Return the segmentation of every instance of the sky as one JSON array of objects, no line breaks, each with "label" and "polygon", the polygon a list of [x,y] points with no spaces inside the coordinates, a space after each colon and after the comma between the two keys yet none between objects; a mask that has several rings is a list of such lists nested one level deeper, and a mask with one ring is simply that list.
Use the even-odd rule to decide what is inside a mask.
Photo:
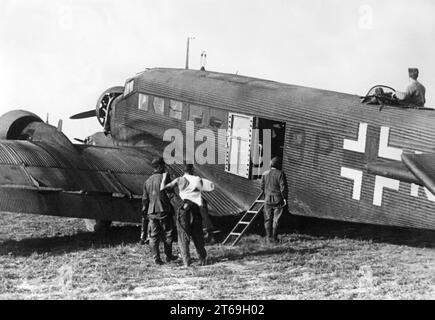
[{"label": "sky", "polygon": [[207,70],[251,76],[292,84],[362,95],[374,84],[386,84],[402,91],[409,82],[407,67],[420,68],[420,80],[427,89],[427,107],[435,105],[435,1],[429,0],[220,0],[0,0],[0,114],[16,109],[24,109],[35,113],[45,120],[48,112],[52,124],[63,118],[63,130],[69,138],[82,138],[102,130],[96,119],[68,120],[71,115],[94,108],[99,95],[107,88],[117,85],[124,85],[125,80],[146,68],[159,67],[185,68],[186,37],[192,36],[190,51],[190,68],[199,70],[201,52],[207,51]]}]

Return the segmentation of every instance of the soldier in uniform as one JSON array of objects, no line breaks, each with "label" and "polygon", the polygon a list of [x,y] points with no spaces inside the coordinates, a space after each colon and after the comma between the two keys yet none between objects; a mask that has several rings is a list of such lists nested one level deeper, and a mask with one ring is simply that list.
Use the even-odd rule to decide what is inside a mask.
[{"label": "soldier in uniform", "polygon": [[200,177],[194,175],[194,169],[192,164],[187,164],[185,168],[185,174],[163,187],[163,190],[173,188],[178,185],[179,195],[183,202],[177,213],[177,219],[178,241],[184,265],[189,267],[191,263],[189,248],[190,238],[193,240],[199,259],[199,265],[205,265],[207,254],[205,248],[205,242],[202,227],[202,219],[200,209],[203,205],[203,200],[201,195],[202,185],[202,181]]},{"label": "soldier in uniform", "polygon": [[396,92],[393,96],[403,103],[415,108],[424,107],[426,101],[425,96],[426,89],[417,79],[419,75],[419,70],[416,68],[408,68],[409,77],[411,82],[407,87],[405,92]]},{"label": "soldier in uniform", "polygon": [[170,182],[167,174],[165,174],[165,164],[163,158],[157,158],[152,161],[152,165],[154,169],[152,176],[144,183],[142,200],[143,206],[143,215],[146,214],[149,222],[148,229],[142,219],[142,225],[141,240],[143,240],[149,228],[149,243],[154,260],[156,264],[164,264],[160,257],[159,243],[161,238],[163,239],[164,245],[164,250],[167,262],[178,259],[172,255],[172,244],[173,240],[172,236],[173,228],[173,209],[168,196],[165,191],[161,191],[161,185]]},{"label": "soldier in uniform", "polygon": [[278,157],[274,157],[271,161],[271,169],[267,171],[262,175],[261,184],[261,188],[265,195],[264,216],[264,220],[266,235],[266,240],[269,242],[278,241],[278,233],[279,220],[287,204],[288,198],[288,187],[285,173],[281,169],[281,159]]}]

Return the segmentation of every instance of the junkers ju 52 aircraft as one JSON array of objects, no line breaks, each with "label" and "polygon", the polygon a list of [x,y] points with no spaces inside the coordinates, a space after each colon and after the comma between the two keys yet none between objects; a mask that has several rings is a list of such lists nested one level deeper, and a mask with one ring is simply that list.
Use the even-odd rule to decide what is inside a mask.
[{"label": "junkers ju 52 aircraft", "polygon": [[[92,219],[98,222],[96,226],[108,225],[110,221],[139,222],[143,181],[152,173],[151,159],[160,154],[169,143],[163,139],[166,129],[175,128],[186,134],[188,121],[193,121],[195,131],[207,128],[218,134],[218,130],[227,129],[227,137],[213,142],[224,152],[224,163],[194,165],[198,174],[214,182],[216,191],[204,194],[213,215],[236,215],[250,210],[260,193],[260,177],[266,166],[259,169],[253,158],[262,156],[258,151],[264,137],[254,134],[255,129],[272,129],[271,153],[282,157],[290,188],[289,211],[297,215],[374,224],[430,229],[435,229],[435,114],[432,110],[397,107],[387,101],[382,110],[376,105],[362,104],[358,96],[268,81],[249,77],[198,70],[156,68],[147,70],[127,80],[124,87],[109,88],[99,97],[96,109],[71,117],[77,119],[95,116],[104,127],[105,133],[98,133],[88,139],[85,144],[73,144],[62,132],[42,121],[37,115],[21,110],[8,112],[0,118],[0,211]],[[182,165],[169,165],[170,174],[181,175]],[[238,134],[236,128],[245,128],[248,134]]]}]

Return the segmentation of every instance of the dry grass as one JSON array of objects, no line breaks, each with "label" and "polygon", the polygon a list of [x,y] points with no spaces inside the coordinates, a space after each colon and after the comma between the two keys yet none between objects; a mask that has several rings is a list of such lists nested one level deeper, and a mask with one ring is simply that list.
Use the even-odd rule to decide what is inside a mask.
[{"label": "dry grass", "polygon": [[[435,299],[435,249],[433,233],[419,233],[397,230],[381,229],[381,236],[377,228],[358,226],[337,226],[333,223],[316,222],[297,233],[291,232],[283,235],[281,243],[277,245],[264,244],[260,236],[252,234],[244,238],[238,247],[232,248],[215,245],[206,246],[213,264],[203,267],[184,268],[180,262],[159,267],[153,264],[147,246],[138,245],[139,228],[131,226],[116,226],[110,234],[100,235],[85,232],[84,224],[81,220],[38,216],[4,214],[0,216],[0,299]],[[173,248],[178,252],[176,243]]]}]

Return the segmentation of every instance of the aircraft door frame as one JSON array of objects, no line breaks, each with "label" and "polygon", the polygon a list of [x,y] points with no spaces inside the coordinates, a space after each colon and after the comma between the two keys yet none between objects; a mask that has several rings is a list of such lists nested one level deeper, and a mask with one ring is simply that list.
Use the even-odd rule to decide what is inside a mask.
[{"label": "aircraft door frame", "polygon": [[248,179],[250,178],[251,158],[251,148],[253,133],[254,117],[242,114],[234,113],[229,113],[228,116],[227,143],[225,163],[225,171],[232,174]]}]

